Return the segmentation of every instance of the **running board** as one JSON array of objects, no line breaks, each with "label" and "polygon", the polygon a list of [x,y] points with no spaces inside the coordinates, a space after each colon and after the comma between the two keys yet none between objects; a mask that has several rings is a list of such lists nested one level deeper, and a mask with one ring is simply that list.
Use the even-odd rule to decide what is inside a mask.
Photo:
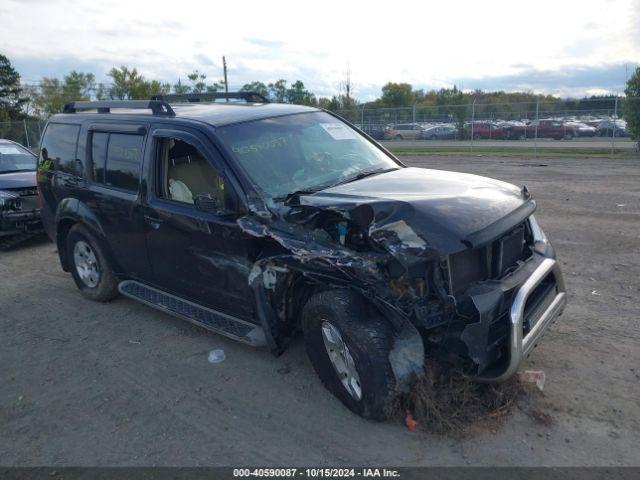
[{"label": "running board", "polygon": [[259,326],[226,314],[205,307],[133,280],[126,280],[119,283],[118,289],[123,295],[155,308],[169,314],[188,321],[219,334],[224,335],[238,341],[258,347],[267,345],[263,329]]}]

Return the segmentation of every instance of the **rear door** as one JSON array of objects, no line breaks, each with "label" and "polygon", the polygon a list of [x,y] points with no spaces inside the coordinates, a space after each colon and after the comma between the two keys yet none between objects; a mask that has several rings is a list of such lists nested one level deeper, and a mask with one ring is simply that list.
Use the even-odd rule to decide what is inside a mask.
[{"label": "rear door", "polygon": [[[144,214],[147,245],[153,273],[154,284],[161,289],[238,318],[253,321],[253,293],[248,280],[256,252],[251,251],[255,240],[241,231],[235,220],[241,215],[237,196],[228,180],[222,174],[222,160],[212,144],[203,134],[195,130],[169,130],[160,125],[152,130],[153,145],[147,156],[151,168],[150,176],[153,180],[150,185]],[[204,210],[195,206],[196,198],[203,198],[210,208]]]},{"label": "rear door", "polygon": [[146,135],[146,128],[144,124],[122,124],[96,123],[83,126],[79,149],[85,156],[87,186],[80,191],[79,197],[82,207],[87,209],[87,214],[95,217],[105,235],[106,239],[121,272],[131,277],[139,279],[149,279],[150,271],[144,234],[144,218],[140,192],[142,165],[147,140]]}]

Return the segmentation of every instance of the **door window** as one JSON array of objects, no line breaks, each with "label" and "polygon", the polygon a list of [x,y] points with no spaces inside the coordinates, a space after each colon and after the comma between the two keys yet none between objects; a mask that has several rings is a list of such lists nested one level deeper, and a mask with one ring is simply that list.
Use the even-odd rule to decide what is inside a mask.
[{"label": "door window", "polygon": [[137,191],[140,178],[140,170],[144,137],[140,135],[121,134],[111,133],[109,137],[107,149],[107,158],[105,172],[105,184],[120,189],[133,191]]},{"label": "door window", "polygon": [[137,192],[140,180],[140,173],[144,140],[144,135],[97,132],[92,132],[91,137],[91,163],[94,182],[122,190]]},{"label": "door window", "polygon": [[223,179],[216,170],[196,147],[182,140],[173,138],[162,138],[159,143],[157,164],[159,175],[158,195],[163,198],[182,203],[193,204],[198,197],[208,202],[219,210],[229,210],[229,204]]}]

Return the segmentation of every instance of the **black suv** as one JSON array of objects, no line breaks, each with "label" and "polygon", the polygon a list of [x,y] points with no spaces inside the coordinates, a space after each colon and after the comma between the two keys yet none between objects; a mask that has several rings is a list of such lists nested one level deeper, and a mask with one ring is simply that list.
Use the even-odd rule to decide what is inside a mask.
[{"label": "black suv", "polygon": [[108,301],[119,293],[250,345],[268,347],[278,355],[295,333],[302,331],[308,355],[323,383],[354,412],[369,418],[385,418],[386,403],[423,373],[425,352],[455,356],[468,373],[483,381],[502,381],[513,375],[553,320],[562,312],[566,301],[562,277],[553,249],[532,215],[536,206],[526,188],[472,175],[407,167],[368,136],[331,113],[310,107],[267,103],[255,94],[237,94],[247,102],[215,101],[221,96],[158,98],[149,101],[75,102],[50,119],[42,138],[39,177],[45,229],[57,245],[62,268],[71,273],[80,291],[91,300]]},{"label": "black suv", "polygon": [[0,249],[7,249],[41,232],[40,211],[36,185],[36,178],[37,156],[29,150],[17,143],[9,140],[0,139]]}]

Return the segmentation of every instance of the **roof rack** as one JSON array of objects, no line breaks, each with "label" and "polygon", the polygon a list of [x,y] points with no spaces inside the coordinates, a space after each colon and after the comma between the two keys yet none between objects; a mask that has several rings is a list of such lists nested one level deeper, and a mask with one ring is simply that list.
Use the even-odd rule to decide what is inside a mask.
[{"label": "roof rack", "polygon": [[61,113],[77,113],[78,110],[97,110],[98,114],[105,113],[110,113],[111,109],[148,109],[152,111],[153,115],[175,116],[175,112],[167,102],[161,99],[155,99],[149,100],[124,100],[102,101],[85,101],[73,102],[65,104]]},{"label": "roof rack", "polygon": [[212,102],[219,99],[227,99],[225,100],[236,99],[243,100],[249,103],[269,103],[269,100],[263,95],[256,92],[244,91],[237,92],[218,92],[196,93],[177,94],[157,95],[153,96],[152,100],[171,102],[199,103],[202,102]]}]

